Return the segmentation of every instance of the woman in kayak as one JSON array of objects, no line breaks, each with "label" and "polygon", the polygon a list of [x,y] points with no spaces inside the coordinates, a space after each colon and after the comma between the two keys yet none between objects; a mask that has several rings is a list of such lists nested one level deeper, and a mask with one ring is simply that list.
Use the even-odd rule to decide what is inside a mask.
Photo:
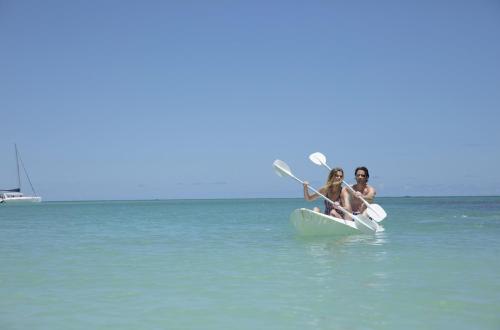
[{"label": "woman in kayak", "polygon": [[[319,189],[320,193],[325,196],[329,199],[335,203],[333,204],[325,200],[325,209],[324,214],[332,216],[339,218],[344,219],[344,214],[341,210],[337,209],[338,205],[343,205],[345,200],[349,197],[348,193],[345,188],[342,188],[342,182],[344,177],[344,173],[343,169],[339,168],[333,168],[330,172],[326,183],[323,187]],[[316,193],[310,195],[308,187],[309,183],[305,181],[303,186],[304,188],[304,198],[308,201],[312,201],[321,196]],[[320,208],[316,207],[313,210],[316,212],[320,212]]]}]

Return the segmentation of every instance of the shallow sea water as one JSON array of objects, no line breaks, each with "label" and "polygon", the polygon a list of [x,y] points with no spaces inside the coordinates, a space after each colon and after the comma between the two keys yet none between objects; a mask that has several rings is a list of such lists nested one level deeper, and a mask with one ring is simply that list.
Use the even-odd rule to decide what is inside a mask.
[{"label": "shallow sea water", "polygon": [[360,235],[341,237],[299,237],[288,220],[293,208],[314,206],[301,199],[181,200],[159,201],[69,202],[45,202],[40,205],[18,206],[0,205],[0,329],[233,329],[421,329],[500,329],[500,197],[442,197],[438,198],[377,198],[389,215],[382,223],[387,231],[376,235]]}]

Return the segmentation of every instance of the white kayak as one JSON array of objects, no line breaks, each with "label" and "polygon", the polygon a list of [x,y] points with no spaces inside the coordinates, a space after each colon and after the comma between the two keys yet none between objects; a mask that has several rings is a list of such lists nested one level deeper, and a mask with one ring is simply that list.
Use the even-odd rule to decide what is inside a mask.
[{"label": "white kayak", "polygon": [[[358,222],[338,218],[304,208],[300,208],[293,211],[290,217],[290,220],[300,235],[308,236],[319,235],[340,235],[361,234],[369,232],[365,226],[359,225],[358,229]],[[378,231],[383,231],[383,229],[380,225]],[[367,217],[365,221],[370,221]],[[363,217],[365,216],[358,215],[358,217]]]}]

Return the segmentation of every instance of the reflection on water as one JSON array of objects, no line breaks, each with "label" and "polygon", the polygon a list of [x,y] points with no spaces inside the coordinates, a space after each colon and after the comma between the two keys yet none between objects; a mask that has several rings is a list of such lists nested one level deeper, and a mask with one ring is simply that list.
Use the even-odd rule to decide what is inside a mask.
[{"label": "reflection on water", "polygon": [[385,247],[389,241],[387,234],[383,231],[374,235],[356,235],[340,237],[320,237],[314,238],[310,237],[304,238],[298,238],[298,242],[304,247],[308,255],[313,257],[312,261],[317,264],[327,266],[327,268],[334,267],[344,263],[353,265],[357,263],[375,263],[384,261],[387,257],[387,250]]},{"label": "reflection on water", "polygon": [[311,257],[307,262],[311,262],[311,266],[309,278],[319,284],[324,286],[325,290],[335,292],[346,289],[345,287],[342,289],[338,288],[338,283],[343,283],[342,286],[346,285],[351,286],[357,290],[361,287],[370,288],[377,290],[386,289],[390,284],[389,276],[384,266],[389,258],[388,249],[389,238],[385,232],[381,232],[374,235],[356,235],[340,237],[316,237],[298,238],[297,240],[305,250],[307,255]]},{"label": "reflection on water", "polygon": [[386,232],[379,232],[372,235],[359,235],[337,236],[318,236],[296,237],[297,241],[302,243],[306,246],[315,247],[320,247],[327,250],[335,250],[340,247],[347,246],[360,246],[366,245],[377,246],[381,246],[388,243],[388,238]]}]

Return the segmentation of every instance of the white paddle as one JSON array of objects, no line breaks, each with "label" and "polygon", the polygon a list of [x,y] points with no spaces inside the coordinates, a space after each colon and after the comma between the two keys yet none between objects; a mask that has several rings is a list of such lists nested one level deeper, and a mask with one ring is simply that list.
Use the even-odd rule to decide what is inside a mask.
[{"label": "white paddle", "polygon": [[[382,221],[387,217],[387,213],[385,211],[380,205],[376,204],[371,204],[367,202],[363,197],[359,197],[367,207],[367,213],[370,218],[378,222]],[[323,154],[319,152],[315,152],[310,155],[309,158],[314,164],[319,165],[324,165],[327,169],[332,170],[326,163],[326,158]],[[352,187],[348,183],[343,180],[344,185],[346,185],[349,190],[354,194],[356,193]]]},{"label": "white paddle", "polygon": [[[372,233],[378,231],[378,226],[376,222],[368,221],[352,214],[341,206],[337,205],[338,208],[353,218],[358,226],[358,228],[364,232],[368,232]],[[290,177],[303,184],[305,183],[293,175],[288,165],[284,162],[280,160],[274,160],[273,166],[278,176],[282,177],[286,175]],[[310,189],[332,204],[332,205],[335,203],[315,189],[313,187],[309,186]]]}]

